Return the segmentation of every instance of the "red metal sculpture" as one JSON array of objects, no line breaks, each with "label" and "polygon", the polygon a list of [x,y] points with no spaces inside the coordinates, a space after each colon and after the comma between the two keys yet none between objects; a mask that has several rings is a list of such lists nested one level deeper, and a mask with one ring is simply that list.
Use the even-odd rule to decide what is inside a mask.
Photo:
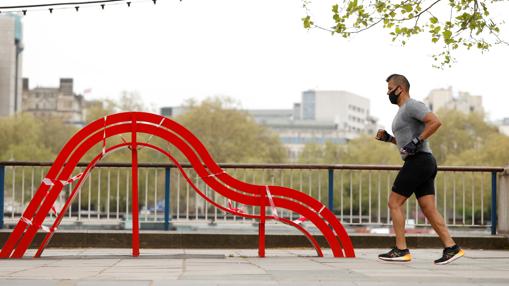
[{"label": "red metal sculpture", "polygon": [[[259,257],[265,257],[265,220],[275,220],[297,228],[307,237],[317,252],[317,256],[324,256],[315,238],[300,224],[304,221],[310,221],[319,229],[328,243],[335,257],[356,257],[348,234],[332,212],[317,200],[301,192],[281,186],[269,186],[249,184],[238,180],[228,174],[217,165],[201,142],[188,130],[178,123],[160,115],[141,112],[126,112],[111,115],[92,122],[76,133],[63,148],[50,169],[0,252],[0,258],[21,258],[32,242],[38,230],[42,229],[47,233],[35,256],[39,257],[56,230],[70,204],[97,163],[108,154],[121,148],[130,148],[132,157],[132,256],[139,256],[138,179],[138,148],[150,148],[167,156],[177,167],[187,181],[196,192],[211,204],[224,211],[235,215],[259,220]],[[229,203],[228,207],[223,206],[211,199],[194,184],[177,160],[167,150],[149,143],[153,135],[165,140],[177,147],[191,164],[195,171],[211,189],[228,199]],[[73,171],[81,158],[93,147],[98,144],[102,144],[102,150],[89,164],[83,172],[71,177]],[[63,208],[57,213],[53,206],[64,185],[77,181]],[[131,134],[131,141],[109,147],[106,146],[108,138],[123,134]],[[246,205],[259,207],[259,214],[248,214],[237,208],[233,208],[231,200]],[[292,221],[278,215],[277,208],[285,208],[301,215],[299,219]],[[56,219],[50,228],[43,226],[44,219],[51,210],[56,213]],[[146,143],[137,140],[137,133],[151,134]],[[266,215],[265,208],[270,207],[272,215]]]}]

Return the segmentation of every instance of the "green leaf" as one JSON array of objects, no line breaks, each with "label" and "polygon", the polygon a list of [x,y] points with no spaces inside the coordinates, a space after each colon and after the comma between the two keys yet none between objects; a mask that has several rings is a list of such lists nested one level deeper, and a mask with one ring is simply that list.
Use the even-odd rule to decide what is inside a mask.
[{"label": "green leaf", "polygon": [[434,24],[438,23],[438,18],[435,17],[431,17],[430,20],[431,23]]},{"label": "green leaf", "polygon": [[446,30],[442,33],[443,35],[445,40],[450,40],[452,36],[452,32],[450,30]]},{"label": "green leaf", "polygon": [[304,28],[309,29],[310,29],[313,24],[313,22],[311,20],[310,16],[307,16],[303,18],[302,19],[303,22]]},{"label": "green leaf", "polygon": [[332,6],[332,12],[336,14],[338,14],[338,4],[336,4]]}]

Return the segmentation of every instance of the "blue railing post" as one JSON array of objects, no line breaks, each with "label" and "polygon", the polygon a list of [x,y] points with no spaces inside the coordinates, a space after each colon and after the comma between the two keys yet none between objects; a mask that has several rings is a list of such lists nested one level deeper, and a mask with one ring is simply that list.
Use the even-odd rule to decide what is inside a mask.
[{"label": "blue railing post", "polygon": [[333,174],[334,170],[332,169],[328,169],[328,208],[332,211],[333,211],[334,203],[334,179]]},{"label": "blue railing post", "polygon": [[496,172],[492,172],[492,177],[491,202],[491,224],[492,222],[491,229],[491,233],[492,235],[496,235],[497,231],[497,174]]},{"label": "blue railing post", "polygon": [[3,229],[4,225],[4,201],[5,187],[4,183],[5,173],[5,167],[4,165],[0,165],[0,229]]},{"label": "blue railing post", "polygon": [[164,229],[169,231],[170,225],[170,175],[171,168],[166,166],[165,170],[165,198],[164,219]]}]

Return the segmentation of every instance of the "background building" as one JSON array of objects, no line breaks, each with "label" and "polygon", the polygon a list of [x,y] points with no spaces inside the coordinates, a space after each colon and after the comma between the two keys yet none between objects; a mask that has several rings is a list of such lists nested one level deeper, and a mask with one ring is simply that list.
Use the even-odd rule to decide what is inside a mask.
[{"label": "background building", "polygon": [[467,92],[458,92],[458,97],[454,97],[452,87],[450,87],[446,89],[433,89],[423,102],[427,104],[431,111],[437,111],[441,109],[456,110],[467,114],[474,112],[480,113],[484,113],[484,109],[482,103],[482,96],[475,96],[471,95]]},{"label": "background building", "polygon": [[[271,129],[278,134],[283,144],[287,147],[290,160],[296,160],[306,144],[311,143],[323,144],[329,142],[340,144],[364,134],[374,134],[379,127],[377,119],[369,115],[370,105],[369,99],[344,91],[323,91],[309,90],[302,93],[302,101],[294,104],[292,109],[260,109],[246,110],[254,119],[258,123]],[[186,112],[186,107],[162,107],[161,114],[165,116],[173,117]]]},{"label": "background building", "polygon": [[497,127],[498,127],[498,131],[502,134],[509,136],[509,117],[507,117],[500,120],[494,122]]},{"label": "background building", "polygon": [[73,78],[64,78],[60,79],[60,87],[36,87],[32,89],[29,88],[29,80],[25,77],[23,80],[23,112],[31,113],[38,117],[57,117],[62,119],[65,123],[80,126],[84,126],[84,112],[85,104],[83,96],[74,93],[73,88]]},{"label": "background building", "polygon": [[19,16],[6,14],[8,15],[0,15],[0,116],[10,116],[22,110],[21,83],[21,74],[23,43],[21,18]]},{"label": "background building", "polygon": [[325,91],[310,90],[302,92],[301,114],[301,119],[306,120],[313,120],[337,123],[338,129],[355,134],[363,133],[369,116],[369,108],[370,103],[369,99],[355,94],[344,91]]}]

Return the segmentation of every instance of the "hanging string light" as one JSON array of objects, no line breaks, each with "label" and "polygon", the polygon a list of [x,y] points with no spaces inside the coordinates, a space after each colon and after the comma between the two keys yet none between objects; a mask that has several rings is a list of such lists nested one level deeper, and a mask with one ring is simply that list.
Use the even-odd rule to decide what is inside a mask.
[{"label": "hanging string light", "polygon": [[[32,11],[41,10],[41,8],[47,9],[52,15],[54,10],[59,9],[70,9],[74,8],[79,13],[80,8],[88,6],[97,5],[101,6],[101,10],[105,10],[106,5],[116,5],[125,3],[129,9],[132,3],[137,2],[151,1],[155,5],[157,4],[157,0],[140,0],[136,1],[130,0],[96,0],[94,1],[84,1],[62,2],[58,2],[39,4],[20,5],[4,6],[0,6],[0,14],[3,12],[13,12],[22,13],[23,15],[27,15],[28,10]],[[183,0],[178,0],[181,2]]]}]

